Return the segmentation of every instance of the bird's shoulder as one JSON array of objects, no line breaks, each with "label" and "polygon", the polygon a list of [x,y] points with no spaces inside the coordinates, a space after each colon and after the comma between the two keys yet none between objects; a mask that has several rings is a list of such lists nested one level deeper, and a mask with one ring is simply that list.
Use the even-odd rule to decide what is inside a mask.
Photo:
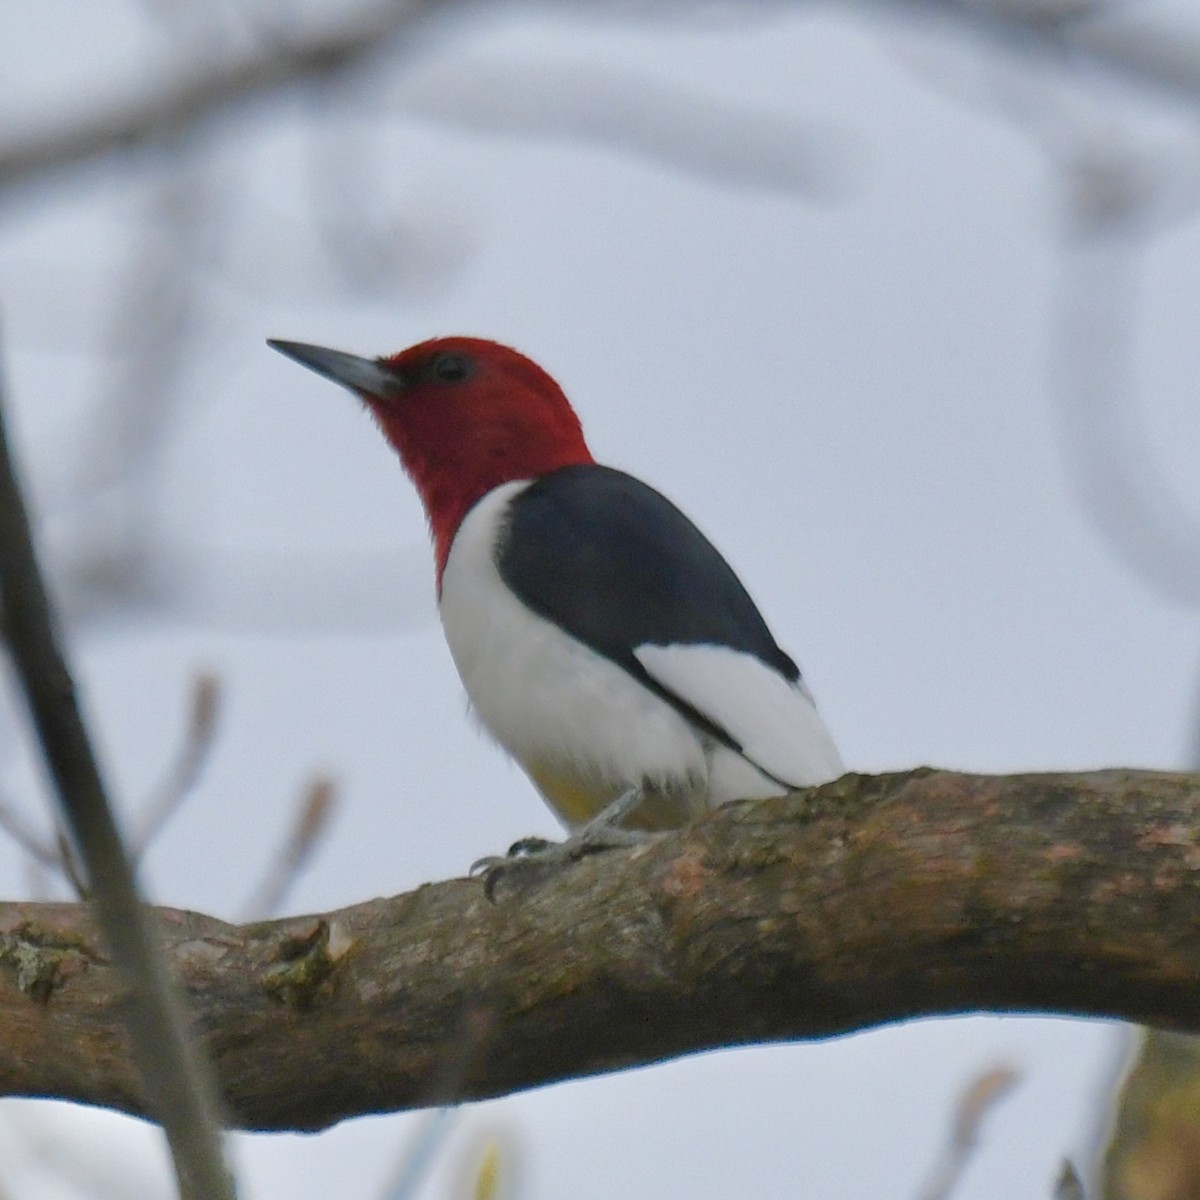
[{"label": "bird's shoulder", "polygon": [[601,652],[631,666],[635,649],[644,645],[719,645],[752,655],[792,682],[799,677],[797,666],[777,645],[754,601],[720,552],[679,508],[654,488],[625,472],[593,463],[565,467],[539,478],[510,496],[495,548],[495,564],[505,583],[528,607]]}]

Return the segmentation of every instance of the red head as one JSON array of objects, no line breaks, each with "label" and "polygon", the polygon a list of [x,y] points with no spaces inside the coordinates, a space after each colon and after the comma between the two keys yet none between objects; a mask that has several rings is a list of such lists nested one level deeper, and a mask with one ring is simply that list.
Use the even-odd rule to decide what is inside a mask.
[{"label": "red head", "polygon": [[593,462],[576,415],[558,384],[538,365],[515,350],[484,339],[453,337],[429,340],[389,357],[371,360],[299,343],[269,341],[274,348],[355,391],[363,398],[414,481],[424,503],[434,539],[439,584],[454,534],[470,507],[489,490],[509,481],[538,477],[565,465]]}]

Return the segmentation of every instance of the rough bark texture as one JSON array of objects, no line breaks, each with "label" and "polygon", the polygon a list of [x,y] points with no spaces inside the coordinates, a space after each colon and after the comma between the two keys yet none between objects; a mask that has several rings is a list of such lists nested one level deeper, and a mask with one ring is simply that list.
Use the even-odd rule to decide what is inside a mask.
[{"label": "rough bark texture", "polygon": [[[986,1010],[1090,1014],[1200,1032],[1200,776],[1117,770],[1075,775],[984,777],[929,771],[878,777],[850,776],[811,793],[726,807],[689,827],[631,850],[604,852],[524,889],[501,884],[492,904],[478,881],[454,880],[327,914],[236,926],[190,912],[160,909],[164,942],[221,1078],[231,1124],[258,1129],[316,1129],[353,1115],[492,1096],[569,1077],[618,1069],[717,1046],[828,1036],[914,1016]],[[138,1112],[141,1105],[119,1018],[120,985],[85,907],[14,902],[0,907],[0,1094],[61,1097]]]}]

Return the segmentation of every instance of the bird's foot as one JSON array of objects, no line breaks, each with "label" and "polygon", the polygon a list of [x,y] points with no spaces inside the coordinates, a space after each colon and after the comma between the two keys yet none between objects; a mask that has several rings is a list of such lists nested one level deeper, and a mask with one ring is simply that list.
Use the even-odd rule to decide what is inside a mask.
[{"label": "bird's foot", "polygon": [[502,877],[520,886],[527,886],[549,877],[565,866],[596,852],[639,844],[656,835],[647,831],[624,828],[620,823],[637,807],[642,798],[640,790],[634,789],[621,795],[564,841],[556,843],[537,837],[524,838],[514,843],[506,855],[483,857],[471,865],[470,876],[482,878],[486,896],[494,901],[496,889]]}]

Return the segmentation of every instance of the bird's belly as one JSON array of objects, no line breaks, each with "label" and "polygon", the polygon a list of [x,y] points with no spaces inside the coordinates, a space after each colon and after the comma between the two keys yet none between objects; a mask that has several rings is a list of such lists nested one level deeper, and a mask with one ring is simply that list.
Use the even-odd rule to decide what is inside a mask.
[{"label": "bird's belly", "polygon": [[[665,824],[676,824],[707,805],[707,758],[700,737],[680,714],[614,663],[567,636],[508,595],[469,622],[458,622],[442,602],[447,641],[473,707],[482,724],[523,766],[552,807],[569,825],[580,824],[630,788],[683,799],[684,813]],[[651,820],[648,796],[646,814],[637,814]]]}]

